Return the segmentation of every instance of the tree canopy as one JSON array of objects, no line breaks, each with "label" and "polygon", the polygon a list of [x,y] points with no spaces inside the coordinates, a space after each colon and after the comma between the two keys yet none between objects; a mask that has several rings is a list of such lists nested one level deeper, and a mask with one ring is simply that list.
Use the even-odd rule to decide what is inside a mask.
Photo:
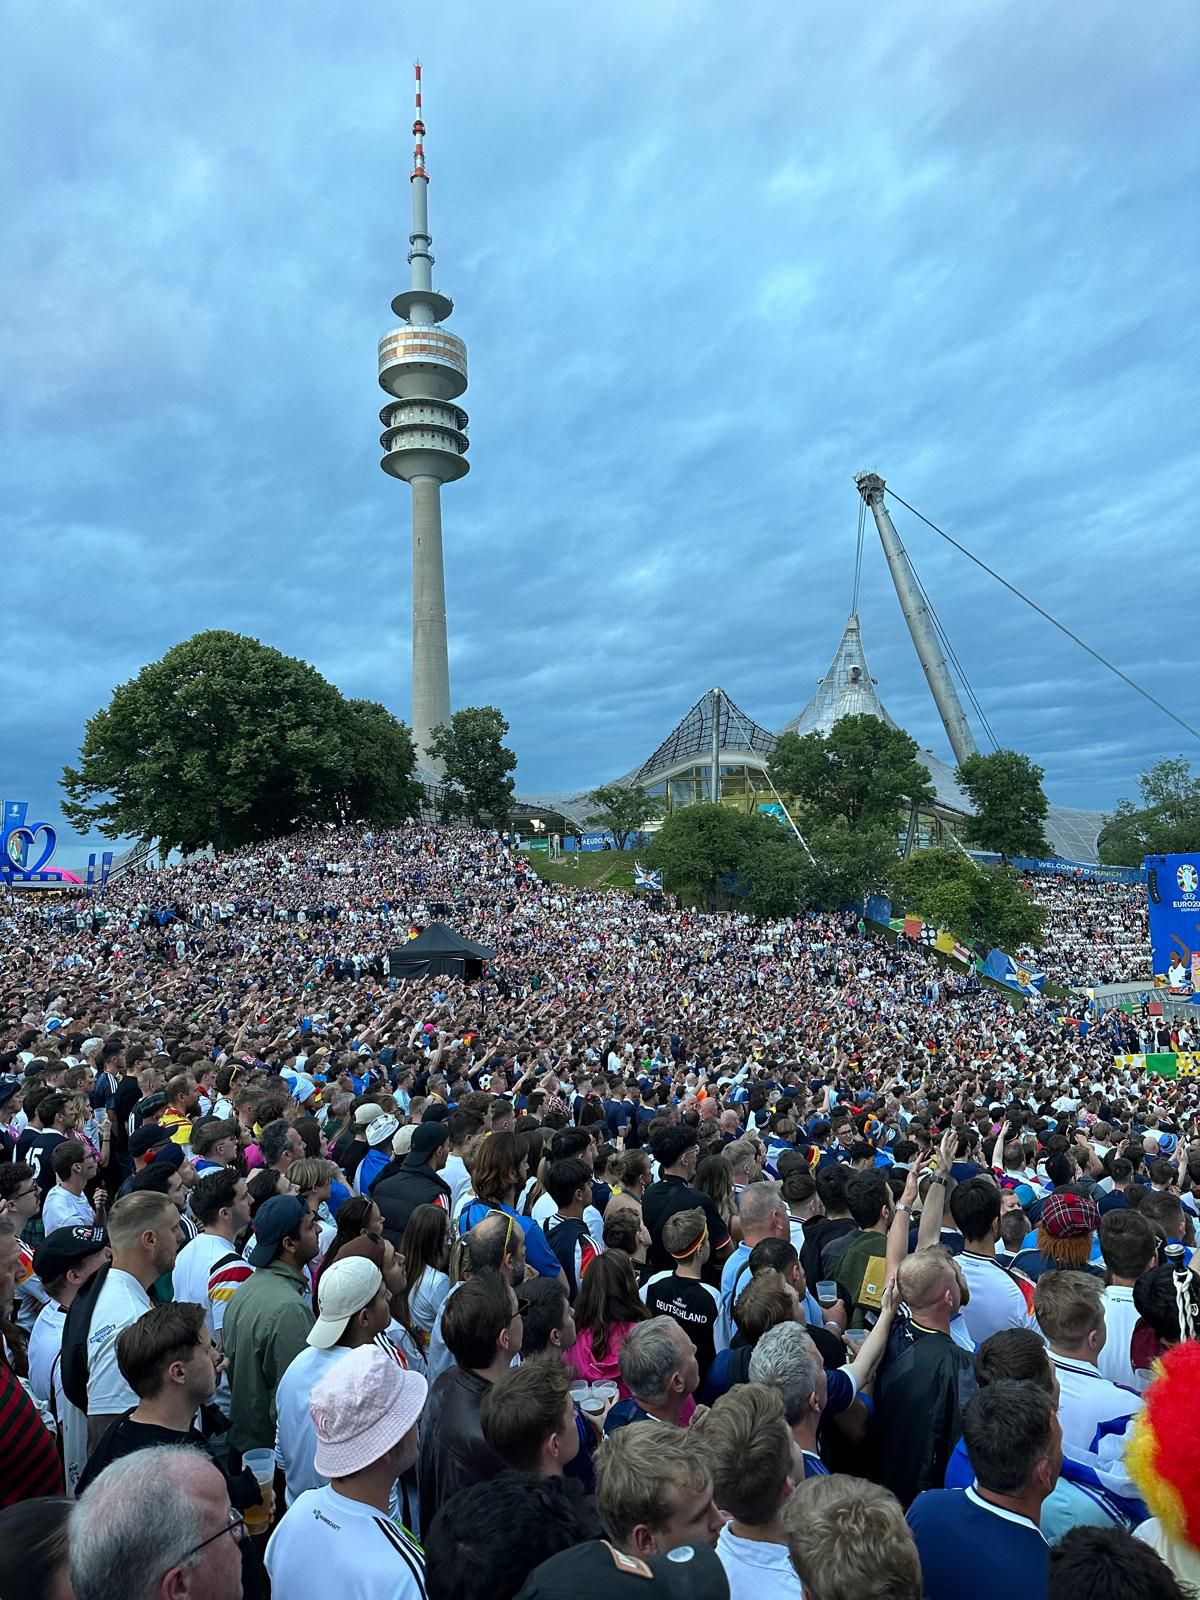
[{"label": "tree canopy", "polygon": [[498,709],[486,706],[469,708],[452,713],[449,725],[441,725],[435,729],[429,747],[430,755],[444,764],[444,779],[452,813],[465,815],[473,825],[505,826],[515,783],[510,775],[517,763],[516,755],[502,743],[510,726]]},{"label": "tree canopy", "polygon": [[348,756],[348,777],[337,804],[343,821],[368,820],[378,826],[398,826],[418,814],[423,797],[422,785],[415,779],[416,752],[411,730],[378,703],[360,699],[347,700],[345,736]]},{"label": "tree canopy", "polygon": [[778,791],[797,797],[809,826],[829,825],[841,820],[853,827],[894,827],[899,813],[910,804],[930,804],[935,797],[928,770],[919,759],[919,747],[909,735],[868,714],[842,717],[827,735],[785,733],[779,737],[769,762],[769,776]]},{"label": "tree canopy", "polygon": [[1039,945],[1045,912],[1025,891],[1018,875],[1010,867],[980,867],[960,850],[942,848],[914,852],[907,861],[897,861],[892,874],[893,897],[905,912],[921,916],[961,938],[976,938],[1010,952],[1023,943]]},{"label": "tree canopy", "polygon": [[656,834],[649,855],[654,866],[662,870],[664,889],[701,900],[710,907],[741,898],[757,916],[779,916],[796,912],[803,903],[806,861],[798,842],[774,822],[758,814],[748,815],[717,803],[699,802],[674,810]]},{"label": "tree canopy", "polygon": [[640,786],[611,783],[592,790],[587,798],[596,811],[585,819],[588,826],[607,829],[612,832],[618,850],[624,850],[631,835],[637,832],[649,821],[659,816],[662,810],[661,802]]},{"label": "tree canopy", "polygon": [[1125,797],[1105,820],[1099,842],[1100,861],[1112,865],[1139,866],[1145,855],[1191,852],[1200,848],[1200,781],[1192,776],[1190,763],[1182,756],[1159,761],[1144,771],[1138,780],[1142,806]]},{"label": "tree canopy", "polygon": [[107,837],[155,837],[163,848],[236,847],[313,822],[359,820],[384,825],[403,821],[416,813],[421,791],[412,778],[414,759],[410,732],[380,705],[346,699],[313,668],[247,636],[213,629],[178,644],[113,692],[110,703],[88,719],[77,766],[63,768],[64,815],[83,832],[95,827]]},{"label": "tree canopy", "polygon": [[1001,749],[989,754],[973,753],[958,766],[958,780],[975,808],[968,825],[968,840],[980,848],[1010,856],[1045,857],[1052,851],[1043,829],[1049,806],[1042,787],[1043,770],[1026,756],[1010,749]]},{"label": "tree canopy", "polygon": [[890,891],[894,869],[899,863],[895,830],[879,826],[853,828],[840,820],[815,831],[807,837],[816,862],[816,867],[807,866],[805,901],[815,907],[834,911],[843,905],[861,903],[864,896],[875,893],[885,894]]}]

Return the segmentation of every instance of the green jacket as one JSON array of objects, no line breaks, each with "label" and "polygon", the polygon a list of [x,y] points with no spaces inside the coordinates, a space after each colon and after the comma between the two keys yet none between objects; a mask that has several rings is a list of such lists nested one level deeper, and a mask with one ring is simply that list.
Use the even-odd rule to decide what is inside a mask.
[{"label": "green jacket", "polygon": [[875,1231],[859,1233],[847,1248],[838,1267],[837,1278],[849,1295],[850,1327],[859,1329],[866,1328],[868,1312],[878,1312],[882,1304],[886,1259],[887,1237]]},{"label": "green jacket", "polygon": [[277,1259],[248,1278],[230,1302],[222,1326],[222,1345],[228,1358],[231,1398],[229,1443],[237,1451],[274,1447],[276,1431],[275,1391],[287,1367],[304,1348],[315,1319],[310,1305],[308,1281],[302,1273]]}]

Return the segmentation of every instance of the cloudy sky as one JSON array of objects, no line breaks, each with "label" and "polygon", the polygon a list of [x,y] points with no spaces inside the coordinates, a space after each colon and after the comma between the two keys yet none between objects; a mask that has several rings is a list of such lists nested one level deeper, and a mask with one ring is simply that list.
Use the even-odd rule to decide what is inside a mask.
[{"label": "cloudy sky", "polygon": [[[310,661],[342,689],[410,715],[408,490],[379,471],[375,346],[407,277],[412,60],[424,61],[435,282],[457,301],[452,325],[470,347],[471,474],[443,494],[454,705],[498,704],[510,720],[522,791],[587,786],[629,769],[714,682],[768,728],[800,709],[832,654],[850,603],[858,503],[851,475],[868,467],[1193,721],[1200,642],[1195,624],[1198,319],[1197,23],[1190,0],[937,0],[545,3],[355,4],[44,0],[8,10],[2,86],[0,512],[9,629],[0,743],[3,793],[54,819],[60,770],[114,685],[199,628],[238,629]],[[999,738],[1040,760],[1055,799],[1107,808],[1150,761],[1196,744],[899,509],[896,520]],[[944,756],[947,749],[870,528],[859,605],[871,665],[891,714]]]}]

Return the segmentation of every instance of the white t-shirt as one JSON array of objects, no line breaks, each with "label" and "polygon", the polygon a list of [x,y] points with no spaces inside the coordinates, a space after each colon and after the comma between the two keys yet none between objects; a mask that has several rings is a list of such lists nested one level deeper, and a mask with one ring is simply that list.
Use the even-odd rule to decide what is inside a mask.
[{"label": "white t-shirt", "polygon": [[410,1293],[409,1302],[409,1312],[416,1326],[426,1335],[431,1332],[438,1310],[449,1292],[450,1282],[447,1273],[430,1266],[425,1268],[419,1280]]},{"label": "white t-shirt", "polygon": [[424,1558],[413,1536],[375,1508],[344,1498],[327,1485],[304,1492],[290,1507],[270,1538],[264,1558],[274,1594],[293,1600],[381,1600],[425,1600]]},{"label": "white t-shirt", "polygon": [[439,1175],[451,1188],[450,1210],[453,1215],[461,1198],[471,1190],[471,1179],[461,1156],[450,1153]]},{"label": "white t-shirt", "polygon": [[62,1385],[61,1350],[67,1312],[52,1300],[41,1311],[31,1332],[28,1350],[30,1388],[38,1402],[48,1407],[57,1422],[63,1453],[67,1495],[72,1497],[88,1458],[87,1417],[65,1395]]},{"label": "white t-shirt", "polygon": [[116,1341],[123,1329],[139,1319],[152,1305],[149,1294],[132,1275],[111,1266],[94,1306],[86,1347],[88,1375],[88,1415],[116,1415],[137,1407],[138,1398],[121,1375],[116,1356]]},{"label": "white t-shirt", "polygon": [[1131,1337],[1139,1316],[1133,1301],[1133,1290],[1129,1287],[1111,1285],[1105,1287],[1103,1294],[1106,1328],[1106,1340],[1098,1358],[1098,1368],[1102,1376],[1111,1382],[1130,1389],[1137,1389],[1138,1383],[1131,1361]]},{"label": "white t-shirt", "polygon": [[1009,1272],[997,1260],[963,1250],[955,1259],[962,1271],[970,1292],[970,1299],[962,1308],[962,1316],[976,1347],[992,1334],[1003,1329],[1033,1327],[1024,1294]]},{"label": "white t-shirt", "polygon": [[284,1373],[277,1387],[275,1397],[277,1424],[275,1447],[276,1460],[286,1479],[286,1500],[289,1507],[302,1493],[316,1488],[326,1482],[314,1469],[316,1433],[309,1406],[312,1389],[348,1351],[344,1346],[325,1349],[308,1346],[295,1357]]},{"label": "white t-shirt", "polygon": [[719,1532],[716,1550],[729,1582],[730,1600],[802,1600],[802,1587],[788,1556],[787,1546],[778,1543],[750,1540],[734,1535],[727,1523]]},{"label": "white t-shirt", "polygon": [[42,1221],[47,1235],[59,1228],[78,1226],[91,1227],[96,1219],[93,1208],[84,1196],[77,1196],[57,1183],[47,1194],[42,1211]]},{"label": "white t-shirt", "polygon": [[[229,1303],[240,1282],[253,1271],[229,1241],[217,1235],[200,1233],[179,1250],[172,1274],[173,1300],[197,1303],[205,1307],[207,1327],[215,1340],[219,1335]],[[229,1266],[233,1269],[218,1287],[211,1284],[213,1268],[226,1257],[234,1257]]]}]

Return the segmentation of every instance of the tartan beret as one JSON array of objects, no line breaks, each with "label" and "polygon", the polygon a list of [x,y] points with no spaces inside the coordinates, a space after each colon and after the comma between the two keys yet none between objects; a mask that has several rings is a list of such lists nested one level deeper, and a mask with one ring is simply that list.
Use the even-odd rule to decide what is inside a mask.
[{"label": "tartan beret", "polygon": [[1058,1239],[1082,1236],[1099,1228],[1100,1214],[1097,1203],[1085,1196],[1063,1192],[1055,1192],[1045,1199],[1040,1220],[1049,1235]]}]

